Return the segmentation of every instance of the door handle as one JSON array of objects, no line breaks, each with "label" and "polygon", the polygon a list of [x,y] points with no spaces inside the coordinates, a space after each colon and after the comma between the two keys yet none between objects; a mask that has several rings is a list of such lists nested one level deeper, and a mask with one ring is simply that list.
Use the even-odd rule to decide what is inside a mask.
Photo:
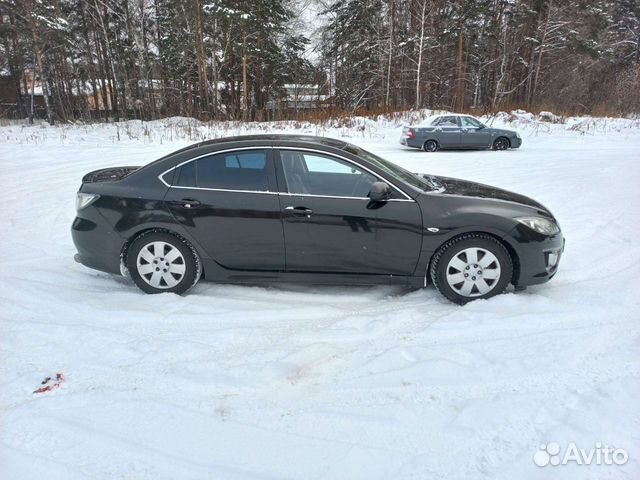
[{"label": "door handle", "polygon": [[202,203],[197,200],[193,199],[183,199],[176,201],[172,202],[173,204],[183,208],[188,209],[195,208],[201,205],[201,204]]},{"label": "door handle", "polygon": [[306,216],[308,219],[313,214],[312,210],[306,207],[300,206],[296,207],[292,206],[286,206],[285,209],[286,213],[293,215]]}]

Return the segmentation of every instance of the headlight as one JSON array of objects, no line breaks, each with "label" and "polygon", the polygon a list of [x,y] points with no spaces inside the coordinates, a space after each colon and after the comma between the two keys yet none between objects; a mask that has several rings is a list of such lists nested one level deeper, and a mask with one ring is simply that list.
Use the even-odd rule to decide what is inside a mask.
[{"label": "headlight", "polygon": [[96,194],[80,193],[79,191],[76,198],[76,210],[82,210],[88,206],[100,197],[100,195]]},{"label": "headlight", "polygon": [[515,137],[519,139],[520,138],[521,138],[518,132],[515,132]]},{"label": "headlight", "polygon": [[539,233],[546,235],[553,235],[560,232],[558,225],[553,221],[543,217],[539,217],[524,217],[516,218],[519,222],[524,224],[533,230]]}]

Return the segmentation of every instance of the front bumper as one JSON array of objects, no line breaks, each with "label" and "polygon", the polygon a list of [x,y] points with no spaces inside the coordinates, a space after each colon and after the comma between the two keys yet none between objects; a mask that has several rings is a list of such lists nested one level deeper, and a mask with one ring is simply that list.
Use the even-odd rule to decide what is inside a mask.
[{"label": "front bumper", "polygon": [[545,236],[533,231],[524,225],[519,225],[512,231],[507,240],[514,250],[517,256],[517,263],[514,270],[513,284],[517,286],[527,286],[544,283],[554,277],[557,272],[565,246],[565,240],[561,232],[551,236]]},{"label": "front bumper", "polygon": [[509,139],[511,148],[519,148],[522,144],[522,139],[519,137],[514,137]]},{"label": "front bumper", "polygon": [[90,268],[114,274],[120,274],[120,254],[124,245],[124,240],[113,229],[95,207],[92,205],[80,211],[74,220],[71,228],[72,238],[78,253],[73,257],[76,261]]}]

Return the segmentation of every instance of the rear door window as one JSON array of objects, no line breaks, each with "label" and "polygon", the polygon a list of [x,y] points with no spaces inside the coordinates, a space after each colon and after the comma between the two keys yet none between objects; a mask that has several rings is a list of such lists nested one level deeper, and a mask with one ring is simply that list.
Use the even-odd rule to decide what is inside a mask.
[{"label": "rear door window", "polygon": [[196,187],[196,162],[190,162],[178,168],[174,178],[175,178],[174,186],[175,185],[186,187]]},{"label": "rear door window", "polygon": [[458,127],[457,119],[456,116],[442,116],[438,121],[437,125],[443,127]]},{"label": "rear door window", "polygon": [[244,168],[249,169],[264,170],[266,165],[266,156],[264,151],[248,151],[246,152],[234,152],[225,154],[225,166],[228,168]]},{"label": "rear door window", "polygon": [[209,189],[222,190],[269,191],[270,175],[268,159],[266,150],[245,150],[234,152],[227,152],[203,157],[185,164],[177,169],[174,185],[184,187],[193,187]]}]

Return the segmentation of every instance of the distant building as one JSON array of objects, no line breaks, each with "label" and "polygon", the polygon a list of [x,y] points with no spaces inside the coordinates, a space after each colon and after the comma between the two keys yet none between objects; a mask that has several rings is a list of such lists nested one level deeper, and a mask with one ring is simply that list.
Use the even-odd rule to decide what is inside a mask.
[{"label": "distant building", "polygon": [[274,109],[296,111],[302,110],[322,108],[330,105],[330,96],[324,93],[319,85],[305,84],[286,84],[283,86],[285,93],[284,98],[279,99],[268,102],[268,109]]},{"label": "distant building", "polygon": [[[45,104],[40,83],[38,81],[31,92],[31,76],[27,72],[18,89],[15,78],[7,73],[0,73],[0,117],[9,118],[23,118],[25,113],[31,110],[31,97],[33,92],[33,104],[34,114],[38,115],[43,113],[45,108]],[[22,111],[20,111],[20,99],[22,102]],[[25,83],[26,81],[27,91],[25,91]]]},{"label": "distant building", "polygon": [[[35,117],[45,118],[46,113],[42,84],[39,78],[34,79],[31,71],[25,71],[17,87],[15,79],[6,72],[0,71],[0,117],[9,118],[23,118],[31,112],[33,103],[33,112]],[[272,98],[265,103],[267,118],[277,118],[294,113],[329,107],[333,106],[334,96],[328,94],[327,88],[312,84],[293,84],[284,85],[271,93]],[[106,79],[96,79],[95,92],[93,83],[87,80],[75,81],[67,92],[67,99],[72,99],[71,105],[79,115],[97,116],[113,111],[113,93],[111,89],[112,82]],[[143,99],[132,96],[131,88],[127,89],[127,113],[132,116],[138,115],[143,108],[160,110],[163,106],[163,86],[160,79],[144,80],[139,80],[139,85],[146,93]],[[226,112],[228,106],[241,103],[242,83],[229,85],[224,82],[218,82],[215,89],[219,111]],[[118,106],[122,113],[122,105]]]}]

